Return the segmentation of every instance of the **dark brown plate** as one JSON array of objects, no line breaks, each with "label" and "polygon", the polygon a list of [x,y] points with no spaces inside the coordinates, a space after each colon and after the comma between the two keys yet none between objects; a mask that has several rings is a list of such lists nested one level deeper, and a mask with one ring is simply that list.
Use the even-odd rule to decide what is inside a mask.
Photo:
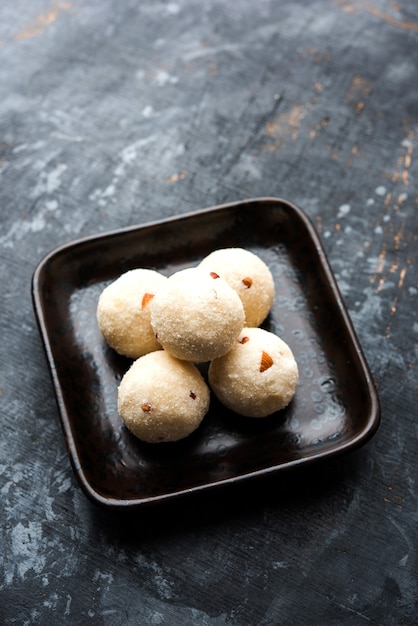
[{"label": "dark brown plate", "polygon": [[[84,492],[94,502],[112,508],[137,507],[279,471],[343,453],[364,444],[376,431],[380,418],[379,402],[369,370],[318,237],[311,223],[300,209],[285,200],[262,198],[221,206],[166,220],[83,239],[56,249],[43,259],[34,272],[32,291],[35,312],[50,368],[64,434],[73,469]],[[263,326],[281,336],[291,347],[299,366],[300,382],[294,399],[288,408],[270,417],[256,420],[237,416],[224,408],[213,397],[210,409],[199,429],[183,441],[167,444],[144,444],[128,432],[117,413],[117,385],[131,361],[119,356],[106,346],[96,323],[96,302],[104,287],[123,272],[136,267],[152,268],[168,275],[182,268],[195,265],[213,249],[232,246],[248,248],[260,256],[272,270],[277,293],[271,313]]]}]

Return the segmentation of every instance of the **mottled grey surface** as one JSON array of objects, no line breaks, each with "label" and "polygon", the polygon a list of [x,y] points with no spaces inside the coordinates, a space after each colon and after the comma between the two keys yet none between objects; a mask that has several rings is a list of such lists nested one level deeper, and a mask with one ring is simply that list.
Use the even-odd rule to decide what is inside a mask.
[{"label": "mottled grey surface", "polygon": [[[417,262],[418,10],[415,0],[271,0],[201,1],[17,0],[0,5],[0,273],[2,281],[0,371],[1,438],[0,442],[1,536],[0,624],[102,624],[106,626],[144,624],[215,626],[415,624],[418,615],[417,366]],[[76,238],[234,200],[259,196],[280,196],[296,202],[312,218],[320,234],[375,379],[382,403],[382,425],[374,439],[358,453],[279,483],[271,481],[265,494],[250,490],[136,515],[110,514],[91,505],[77,486],[69,463],[30,298],[30,279],[35,266],[50,249]]]}]

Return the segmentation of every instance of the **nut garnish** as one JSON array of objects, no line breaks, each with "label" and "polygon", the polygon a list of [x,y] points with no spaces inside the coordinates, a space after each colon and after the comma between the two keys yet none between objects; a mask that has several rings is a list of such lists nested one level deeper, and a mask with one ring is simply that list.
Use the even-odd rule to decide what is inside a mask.
[{"label": "nut garnish", "polygon": [[141,406],[141,408],[144,412],[148,412],[151,411],[152,407],[151,404],[147,403]]},{"label": "nut garnish", "polygon": [[260,370],[258,370],[262,373],[273,365],[273,360],[271,356],[263,350],[260,365]]},{"label": "nut garnish", "polygon": [[244,336],[240,341],[241,344],[244,344],[249,341],[249,337],[248,336]]},{"label": "nut garnish", "polygon": [[142,304],[142,308],[146,308],[144,307],[154,298],[154,294],[149,293],[145,293],[143,296],[141,306]]},{"label": "nut garnish", "polygon": [[253,282],[253,281],[250,277],[246,277],[242,279],[242,283],[246,286],[244,287],[250,288],[252,286]]},{"label": "nut garnish", "polygon": [[220,278],[220,276],[215,272],[210,272],[210,276],[214,279]]}]

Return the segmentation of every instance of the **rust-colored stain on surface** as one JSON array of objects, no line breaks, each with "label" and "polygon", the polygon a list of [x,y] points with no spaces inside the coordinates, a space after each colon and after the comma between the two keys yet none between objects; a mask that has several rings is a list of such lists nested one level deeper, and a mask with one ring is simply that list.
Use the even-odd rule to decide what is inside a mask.
[{"label": "rust-colored stain on surface", "polygon": [[383,277],[383,271],[386,263],[387,247],[385,242],[383,242],[381,248],[380,252],[377,259],[377,264],[376,269],[370,280],[372,284],[377,281],[376,293],[379,293],[383,287],[385,282],[385,277]]},{"label": "rust-colored stain on surface", "polygon": [[392,486],[388,486],[387,488],[387,492],[383,499],[385,503],[392,504],[397,507],[402,509],[405,500],[404,496],[399,495],[394,493],[393,491],[393,487]]},{"label": "rust-colored stain on surface", "polygon": [[[418,32],[418,23],[411,21],[407,21],[395,18],[369,3],[366,8],[373,15],[380,18],[388,24],[395,27],[414,32]],[[397,6],[394,7],[399,10]]]},{"label": "rust-colored stain on surface", "polygon": [[[417,236],[411,232],[405,219],[399,220],[402,215],[401,208],[408,197],[407,192],[391,190],[385,193],[383,203],[382,220],[388,223],[385,227],[385,239],[382,243],[377,260],[376,269],[371,279],[371,283],[376,285],[376,294],[384,289],[386,282],[396,280],[397,289],[401,289],[404,285],[405,280],[412,261],[408,259],[406,263],[401,263],[401,250],[408,246]],[[410,185],[408,168],[412,165],[415,134],[414,130],[409,129],[401,144],[402,152],[396,157],[394,171],[386,177],[394,184],[403,187]],[[395,294],[390,304],[388,321],[386,327],[386,337],[391,337],[392,325],[398,311],[399,294]]]},{"label": "rust-colored stain on surface", "polygon": [[346,97],[346,101],[357,114],[361,113],[365,106],[365,101],[369,95],[372,89],[373,85],[368,81],[364,78],[360,76],[354,76],[351,81]]},{"label": "rust-colored stain on surface", "polygon": [[351,2],[347,2],[346,0],[334,0],[335,4],[339,6],[344,11],[348,13],[353,13],[355,12],[357,7],[356,7],[355,3]]},{"label": "rust-colored stain on surface", "polygon": [[306,114],[306,111],[303,105],[294,105],[289,111],[280,115],[280,116],[266,124],[265,131],[267,135],[273,138],[277,137],[277,135],[281,133],[286,129],[290,129],[293,138],[296,138],[297,133]]},{"label": "rust-colored stain on surface", "polygon": [[185,179],[187,175],[187,171],[183,169],[183,171],[176,173],[173,174],[165,180],[166,184],[171,184]]},{"label": "rust-colored stain on surface", "polygon": [[398,288],[400,288],[402,287],[404,283],[404,279],[406,274],[407,268],[405,267],[400,271],[400,275],[398,283]]},{"label": "rust-colored stain on surface", "polygon": [[364,10],[375,17],[380,19],[389,25],[400,29],[414,32],[418,32],[418,22],[402,19],[401,14],[401,9],[400,5],[392,0],[388,2],[388,10],[386,11],[376,6],[370,2],[365,4],[364,0],[334,0],[334,3],[342,9],[345,13],[355,14],[362,10]]},{"label": "rust-colored stain on surface", "polygon": [[406,138],[403,143],[406,148],[405,154],[398,156],[396,167],[393,173],[391,178],[392,182],[396,182],[401,180],[404,185],[407,186],[410,184],[409,175],[409,169],[412,163],[412,158],[414,147],[415,132],[413,130],[409,130]]},{"label": "rust-colored stain on surface", "polygon": [[412,142],[410,146],[408,146],[407,151],[404,157],[403,164],[403,168],[400,176],[405,186],[409,186],[409,173],[408,171],[410,166],[412,162],[412,157],[413,147]]},{"label": "rust-colored stain on surface", "polygon": [[316,126],[315,129],[311,130],[309,134],[310,138],[313,139],[317,136],[320,131],[328,126],[330,120],[328,117],[324,117]]},{"label": "rust-colored stain on surface", "polygon": [[266,153],[273,152],[279,149],[282,141],[290,136],[291,140],[296,140],[303,120],[307,112],[306,107],[300,104],[295,104],[290,110],[267,122],[264,128],[264,134],[273,141],[262,146],[262,150]]},{"label": "rust-colored stain on surface", "polygon": [[46,13],[38,15],[34,21],[26,26],[12,37],[16,40],[32,38],[41,35],[50,25],[54,23],[62,11],[69,10],[73,5],[69,2],[61,2],[59,3],[53,2],[49,11]]}]

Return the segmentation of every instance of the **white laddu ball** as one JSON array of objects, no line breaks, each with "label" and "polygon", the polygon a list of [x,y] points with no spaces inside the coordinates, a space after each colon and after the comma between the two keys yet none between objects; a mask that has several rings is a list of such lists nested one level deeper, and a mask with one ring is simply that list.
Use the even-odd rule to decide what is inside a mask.
[{"label": "white laddu ball", "polygon": [[99,327],[107,343],[121,355],[135,359],[149,352],[161,349],[151,325],[151,302],[157,292],[167,282],[167,277],[154,270],[138,268],[125,272],[103,290],[99,298],[97,309],[97,319]]},{"label": "white laddu ball", "polygon": [[224,354],[230,349],[243,327],[245,318],[243,306],[239,297],[226,281],[219,277],[216,273],[196,268],[190,268],[173,273],[156,295],[152,303],[151,324],[161,346],[177,358],[197,362],[206,362]]},{"label": "white laddu ball", "polygon": [[122,378],[118,391],[118,411],[127,428],[140,439],[148,443],[169,442],[177,441],[191,434],[200,424],[208,410],[210,401],[210,389],[194,363],[180,361],[165,351],[161,350],[147,354],[136,360]]},{"label": "white laddu ball", "polygon": [[221,248],[212,252],[201,261],[198,267],[213,271],[226,280],[239,296],[243,304],[246,318],[245,323],[247,327],[257,327],[265,320],[272,306],[275,295],[275,288],[272,273],[264,261],[254,253],[244,248]]},{"label": "white laddu ball", "polygon": [[278,336],[268,331],[258,328],[244,328],[231,350],[225,355],[211,362],[208,373],[210,386],[217,397],[226,407],[243,416],[259,418],[267,416],[286,407],[292,399],[295,393],[298,380],[298,368],[290,347]]}]

